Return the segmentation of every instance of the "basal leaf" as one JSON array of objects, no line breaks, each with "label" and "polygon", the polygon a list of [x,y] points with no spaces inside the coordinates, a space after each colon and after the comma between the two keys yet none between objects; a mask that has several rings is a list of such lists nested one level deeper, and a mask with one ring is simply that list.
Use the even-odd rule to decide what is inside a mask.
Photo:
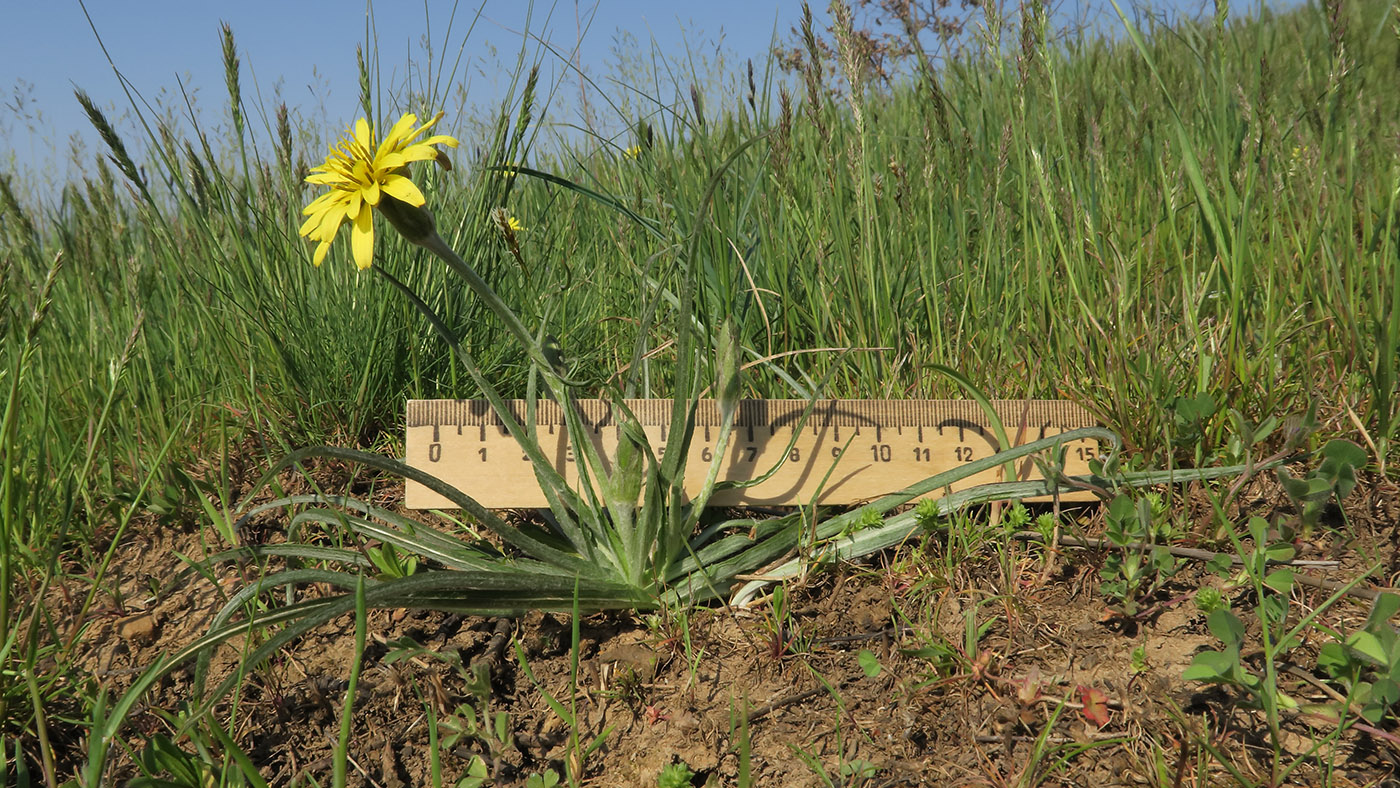
[{"label": "basal leaf", "polygon": [[1245,631],[1244,625],[1238,617],[1226,608],[1213,611],[1209,616],[1207,622],[1208,627],[1212,634],[1228,646],[1237,648],[1243,643]]},{"label": "basal leaf", "polygon": [[1235,670],[1238,666],[1238,660],[1236,654],[1219,651],[1209,650],[1198,653],[1194,656],[1191,664],[1182,674],[1183,680],[1192,681],[1219,682],[1232,682]]}]

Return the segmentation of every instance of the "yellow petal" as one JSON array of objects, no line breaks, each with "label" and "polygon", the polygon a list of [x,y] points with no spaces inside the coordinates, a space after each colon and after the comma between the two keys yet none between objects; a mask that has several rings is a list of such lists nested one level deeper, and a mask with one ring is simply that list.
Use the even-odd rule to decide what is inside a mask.
[{"label": "yellow petal", "polygon": [[419,131],[426,131],[440,121],[444,117],[445,113],[440,110],[419,129]]},{"label": "yellow petal", "polygon": [[313,258],[313,264],[319,266],[327,255],[330,245],[330,241],[321,241],[316,248]]},{"label": "yellow petal", "polygon": [[320,223],[314,232],[310,237],[329,242],[334,237],[340,226],[347,219],[344,215],[334,210],[328,210],[322,215]]},{"label": "yellow petal", "polygon": [[403,149],[399,155],[406,161],[421,161],[436,158],[437,152],[432,146],[424,143],[416,143]]},{"label": "yellow petal", "polygon": [[359,193],[362,195],[365,202],[372,206],[377,206],[380,200],[381,193],[379,181],[371,179],[366,185],[362,187]]},{"label": "yellow petal", "polygon": [[373,251],[373,232],[372,211],[369,206],[364,205],[359,215],[355,218],[351,233],[352,250],[354,259],[358,269],[363,270],[368,268],[372,265]]},{"label": "yellow petal", "polygon": [[314,215],[309,218],[300,226],[299,235],[303,237],[309,236],[319,225],[322,217],[318,215]]},{"label": "yellow petal", "polygon": [[439,112],[425,124],[411,133],[396,141],[399,147],[406,145],[424,133],[443,117],[443,113]]},{"label": "yellow petal", "polygon": [[308,215],[316,213],[324,209],[334,198],[335,192],[329,192],[319,196],[303,209],[303,214]]},{"label": "yellow petal", "polygon": [[456,138],[446,135],[436,135],[421,141],[419,144],[430,145],[446,145],[453,148],[458,147],[459,143]]},{"label": "yellow petal", "polygon": [[409,159],[405,157],[404,153],[395,151],[383,155],[376,159],[376,169],[383,171],[391,172],[398,169],[408,163]]},{"label": "yellow petal", "polygon": [[418,122],[415,114],[409,113],[401,117],[385,136],[376,154],[376,160],[397,148],[403,140],[407,139],[413,126]]},{"label": "yellow petal", "polygon": [[425,204],[425,197],[412,181],[405,177],[396,175],[392,175],[385,179],[383,186],[383,191],[402,202],[418,207]]},{"label": "yellow petal", "polygon": [[368,122],[365,118],[360,118],[356,121],[354,141],[359,150],[357,153],[364,152],[360,155],[366,157],[372,146],[372,132]]}]

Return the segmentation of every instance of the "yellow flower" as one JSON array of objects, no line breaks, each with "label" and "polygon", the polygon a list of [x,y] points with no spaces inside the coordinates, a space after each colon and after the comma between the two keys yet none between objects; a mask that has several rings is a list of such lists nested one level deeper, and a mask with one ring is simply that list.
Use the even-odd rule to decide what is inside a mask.
[{"label": "yellow flower", "polygon": [[410,113],[403,116],[380,142],[376,140],[374,129],[362,117],[330,151],[324,164],[313,169],[306,182],[330,187],[331,191],[316,198],[302,212],[308,217],[299,230],[300,235],[319,242],[312,262],[321,264],[341,224],[350,223],[352,251],[357,267],[362,270],[371,266],[373,255],[373,230],[372,211],[387,197],[418,208],[426,202],[422,193],[404,174],[409,162],[435,159],[442,155],[433,147],[438,144],[456,148],[459,142],[450,136],[436,135],[414,141],[442,118],[442,112],[417,129],[417,116]]},{"label": "yellow flower", "polygon": [[636,159],[640,156],[642,148],[638,145],[634,145],[624,150],[624,154],[627,158]]},{"label": "yellow flower", "polygon": [[508,239],[515,233],[525,232],[528,230],[517,217],[510,215],[506,209],[502,207],[492,208],[487,218],[489,222],[494,224],[500,233]]}]

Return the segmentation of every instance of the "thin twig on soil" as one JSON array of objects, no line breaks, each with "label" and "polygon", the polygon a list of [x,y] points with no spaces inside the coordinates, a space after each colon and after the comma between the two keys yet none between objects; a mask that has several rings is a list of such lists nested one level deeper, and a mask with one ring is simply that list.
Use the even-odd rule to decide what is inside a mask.
[{"label": "thin twig on soil", "polygon": [[[1090,549],[1146,550],[1161,547],[1176,556],[1196,560],[1209,561],[1219,556],[1230,557],[1232,564],[1243,564],[1243,558],[1231,553],[1218,553],[1203,549],[1141,543],[1130,543],[1120,546],[1101,538],[1082,539],[1077,537],[1061,536],[1058,541],[1061,546]],[[1349,595],[1373,601],[1382,593],[1397,593],[1397,589],[1386,587],[1348,587],[1351,583],[1296,574],[1293,579],[1300,584],[1332,592],[1341,590]],[[1339,568],[1339,562],[1322,560],[1289,560],[1285,561],[1268,561],[1270,565],[1326,570]],[[1026,541],[1036,541],[1044,543],[1045,539],[1039,532],[1022,531],[1014,533],[1011,538]],[[1372,572],[1367,572],[1360,577],[1367,577]],[[1360,578],[1353,578],[1352,583]]]},{"label": "thin twig on soil", "polygon": [[499,667],[502,661],[502,656],[514,624],[511,619],[500,618],[496,620],[492,635],[484,651],[470,662],[470,668],[474,669],[483,664],[493,670]]},{"label": "thin twig on soil", "polygon": [[[748,723],[753,723],[784,707],[799,703],[807,699],[826,692],[830,692],[832,688],[826,685],[816,687],[786,696],[758,708],[748,715]],[[836,691],[842,689],[849,683],[851,679],[843,679],[836,685]]]},{"label": "thin twig on soil", "polygon": [[[1124,551],[1144,551],[1162,548],[1176,556],[1203,561],[1209,561],[1221,556],[1230,557],[1232,564],[1244,564],[1243,558],[1235,554],[1212,551],[1198,548],[1133,542],[1119,546],[1104,538],[1081,538],[1061,535],[1057,540],[1059,546],[1072,547],[1087,549],[1116,549]],[[1295,559],[1286,561],[1268,561],[1270,565],[1317,569],[1336,569],[1339,565],[1338,561]],[[1023,541],[1032,541],[1045,542],[1044,536],[1036,531],[1020,531],[1013,534],[1012,538]]]}]

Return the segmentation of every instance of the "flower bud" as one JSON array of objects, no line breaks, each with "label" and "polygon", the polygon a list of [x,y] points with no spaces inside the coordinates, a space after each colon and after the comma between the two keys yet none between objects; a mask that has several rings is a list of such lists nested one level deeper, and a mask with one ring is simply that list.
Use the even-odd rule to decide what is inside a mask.
[{"label": "flower bud", "polygon": [[424,207],[409,204],[383,193],[378,208],[381,213],[404,238],[413,243],[421,245],[435,235],[435,225],[431,213]]}]

